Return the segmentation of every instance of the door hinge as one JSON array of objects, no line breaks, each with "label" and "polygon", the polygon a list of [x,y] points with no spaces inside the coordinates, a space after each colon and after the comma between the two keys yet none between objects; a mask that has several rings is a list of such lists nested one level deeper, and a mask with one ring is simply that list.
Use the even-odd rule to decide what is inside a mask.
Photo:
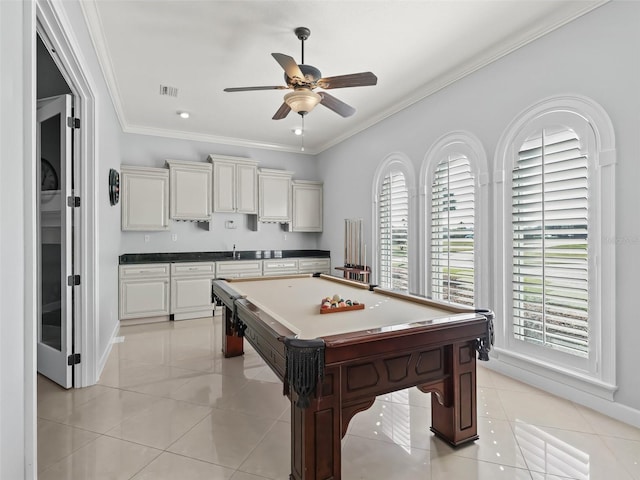
[{"label": "door hinge", "polygon": [[68,198],[67,196],[67,203],[68,207],[80,207],[80,197],[69,196]]},{"label": "door hinge", "polygon": [[79,129],[80,127],[80,119],[75,117],[67,117],[67,124],[69,128]]},{"label": "door hinge", "polygon": [[80,275],[69,275],[67,281],[68,279],[68,286],[75,286],[80,285],[81,278],[80,280]]},{"label": "door hinge", "polygon": [[80,353],[76,353],[68,356],[68,366],[71,366],[82,363],[81,362],[81,355]]}]

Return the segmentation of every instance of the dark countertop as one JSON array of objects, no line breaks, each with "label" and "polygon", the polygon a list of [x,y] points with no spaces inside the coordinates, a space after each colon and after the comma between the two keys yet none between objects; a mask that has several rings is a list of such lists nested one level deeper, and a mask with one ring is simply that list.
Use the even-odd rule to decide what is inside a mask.
[{"label": "dark countertop", "polygon": [[[144,253],[124,254],[119,256],[119,264],[163,263],[180,262],[200,262],[232,260],[232,251],[219,251],[217,252],[185,252],[163,253]],[[324,250],[253,250],[249,251],[236,251],[240,256],[239,260],[290,258],[330,258],[330,251]],[[269,252],[271,257],[265,257],[265,252]]]}]

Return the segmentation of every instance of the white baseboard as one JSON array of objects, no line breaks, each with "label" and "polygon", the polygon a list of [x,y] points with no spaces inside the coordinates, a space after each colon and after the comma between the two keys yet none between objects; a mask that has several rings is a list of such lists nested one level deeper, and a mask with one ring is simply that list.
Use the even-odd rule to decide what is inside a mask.
[{"label": "white baseboard", "polygon": [[100,358],[96,367],[96,384],[98,382],[107,362],[113,346],[115,338],[116,338],[120,327],[119,322],[116,322],[112,331],[109,337],[107,347]]},{"label": "white baseboard", "polygon": [[493,357],[489,362],[483,363],[483,367],[515,379],[555,395],[592,409],[620,421],[634,426],[640,429],[640,410],[635,409],[626,405],[613,401],[609,401],[603,398],[588,393],[570,386],[539,375],[530,371],[518,368]]}]

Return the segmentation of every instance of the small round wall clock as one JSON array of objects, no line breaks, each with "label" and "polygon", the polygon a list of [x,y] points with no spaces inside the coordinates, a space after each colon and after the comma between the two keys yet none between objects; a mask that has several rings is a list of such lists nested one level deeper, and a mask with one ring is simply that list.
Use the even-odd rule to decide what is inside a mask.
[{"label": "small round wall clock", "polygon": [[119,200],[119,194],[120,186],[119,173],[113,169],[109,169],[109,194],[110,204],[113,206],[117,204]]}]

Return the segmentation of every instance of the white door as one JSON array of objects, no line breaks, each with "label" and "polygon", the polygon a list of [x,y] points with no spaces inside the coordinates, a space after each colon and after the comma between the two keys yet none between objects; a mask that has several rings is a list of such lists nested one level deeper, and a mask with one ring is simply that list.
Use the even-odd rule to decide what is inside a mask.
[{"label": "white door", "polygon": [[37,156],[40,160],[38,167],[39,174],[36,180],[39,186],[39,243],[38,335],[37,358],[38,372],[66,388],[72,388],[72,368],[69,359],[73,349],[72,337],[73,287],[68,286],[68,278],[72,273],[72,235],[73,209],[67,205],[67,198],[72,195],[72,129],[67,125],[72,113],[72,98],[69,94],[38,101],[37,120]]}]

